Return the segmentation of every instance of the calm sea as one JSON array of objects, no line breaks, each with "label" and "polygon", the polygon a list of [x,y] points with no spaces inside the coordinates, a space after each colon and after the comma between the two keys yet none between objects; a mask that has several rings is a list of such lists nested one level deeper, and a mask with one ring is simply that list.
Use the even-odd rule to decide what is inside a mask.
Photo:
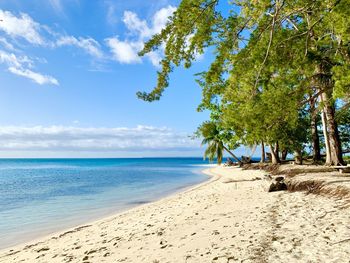
[{"label": "calm sea", "polygon": [[199,158],[127,158],[125,159],[0,159],[0,248],[4,248],[71,227],[121,211],[125,210],[134,206],[156,200],[184,188],[207,180],[207,176],[200,172],[208,163]]}]

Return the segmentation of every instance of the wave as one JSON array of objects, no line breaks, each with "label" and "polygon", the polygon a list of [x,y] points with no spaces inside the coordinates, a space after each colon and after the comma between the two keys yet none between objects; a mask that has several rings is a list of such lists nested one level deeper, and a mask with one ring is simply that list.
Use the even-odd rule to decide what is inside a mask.
[{"label": "wave", "polygon": [[219,165],[215,164],[199,164],[197,165],[191,165],[189,166],[196,167],[215,167]]},{"label": "wave", "polygon": [[0,170],[32,170],[49,169],[72,169],[81,168],[80,166],[66,165],[47,165],[29,166],[21,166],[15,165],[13,166],[4,166],[0,167]]}]

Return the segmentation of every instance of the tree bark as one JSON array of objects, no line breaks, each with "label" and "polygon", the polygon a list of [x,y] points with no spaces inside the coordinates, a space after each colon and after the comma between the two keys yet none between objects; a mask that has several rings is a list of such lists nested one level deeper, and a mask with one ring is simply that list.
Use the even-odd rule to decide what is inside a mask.
[{"label": "tree bark", "polygon": [[302,165],[302,160],[303,162],[301,151],[299,150],[297,150],[294,152],[295,164],[300,165]]},{"label": "tree bark", "polygon": [[285,161],[288,153],[287,150],[283,149],[285,150],[282,150],[281,155],[281,160],[284,161]]},{"label": "tree bark", "polygon": [[310,105],[311,125],[311,133],[312,137],[313,155],[313,162],[316,163],[320,161],[321,160],[320,143],[318,132],[317,118],[318,118],[317,110],[315,105],[316,103],[315,99],[311,99],[310,101]]},{"label": "tree bark", "polygon": [[263,141],[261,141],[261,158],[260,162],[263,163],[265,163],[265,146]]},{"label": "tree bark", "polygon": [[274,148],[270,143],[271,159],[272,164],[276,164],[280,163],[280,160],[278,155],[278,151],[276,151],[276,147],[278,150],[278,144],[277,142]]},{"label": "tree bark", "polygon": [[279,148],[279,143],[278,141],[275,143],[274,152],[278,163],[282,162],[280,161]]},{"label": "tree bark", "polygon": [[331,68],[332,63],[329,58],[325,57],[316,65],[314,79],[315,83],[318,87],[319,91],[323,93],[320,94],[321,101],[322,103],[324,116],[322,116],[323,127],[325,136],[325,142],[327,148],[327,140],[328,142],[328,150],[326,149],[326,165],[344,165],[344,162],[342,156],[341,142],[339,136],[337,124],[335,120],[335,111],[334,102],[331,100],[334,83],[332,79],[332,75]]},{"label": "tree bark", "polygon": [[321,115],[323,130],[324,140],[325,144],[326,158],[325,164],[328,165],[332,164],[331,163],[331,155],[329,142],[329,138],[327,128],[326,117],[324,111],[322,111]]},{"label": "tree bark", "polygon": [[333,106],[331,102],[330,104],[329,98],[326,92],[324,92],[321,94],[324,105],[323,111],[324,111],[327,128],[328,134],[329,145],[330,157],[330,165],[344,165],[344,162],[342,156],[342,152],[341,143],[339,135],[338,128],[337,124],[335,120],[335,115],[334,104]]}]

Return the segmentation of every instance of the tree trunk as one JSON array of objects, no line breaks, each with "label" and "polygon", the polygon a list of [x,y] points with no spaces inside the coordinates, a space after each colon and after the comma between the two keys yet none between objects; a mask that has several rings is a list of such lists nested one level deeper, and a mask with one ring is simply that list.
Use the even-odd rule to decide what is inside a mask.
[{"label": "tree trunk", "polygon": [[316,163],[320,161],[321,160],[320,143],[318,132],[317,117],[318,117],[317,110],[315,104],[315,99],[311,99],[310,104],[311,125],[312,144],[313,148],[313,162]]},{"label": "tree trunk", "polygon": [[285,161],[288,153],[287,150],[283,149],[285,150],[282,150],[281,155],[281,160],[284,161]]},{"label": "tree trunk", "polygon": [[325,118],[327,127],[329,144],[330,158],[330,165],[344,165],[344,162],[342,156],[342,152],[341,143],[338,130],[337,124],[335,120],[335,112],[334,107],[331,102],[330,104],[329,98],[326,92],[323,92],[321,95],[324,106],[323,110],[325,114]]},{"label": "tree trunk", "polygon": [[272,164],[276,164],[280,163],[279,157],[278,155],[278,151],[276,153],[276,148],[278,149],[278,145],[276,142],[277,146],[277,148],[275,144],[275,147],[273,147],[270,143],[271,156],[271,160]]},{"label": "tree trunk", "polygon": [[326,117],[324,111],[322,111],[321,115],[323,130],[325,146],[326,156],[326,160],[325,164],[328,165],[332,164],[331,163],[331,155],[329,142],[329,138],[327,128]]},{"label": "tree trunk", "polygon": [[[335,113],[334,102],[331,100],[334,83],[332,79],[332,75],[331,68],[332,62],[325,56],[316,66],[315,70],[314,81],[318,88],[322,92],[320,96],[323,108],[324,115],[322,117],[323,127],[325,136],[326,152],[326,165],[343,165],[344,163],[342,156],[342,152],[340,139],[337,125],[335,119]],[[328,151],[327,148],[327,140],[328,142]]]},{"label": "tree trunk", "polygon": [[265,142],[261,141],[261,161],[259,162],[264,163],[265,161],[265,148],[264,143]]},{"label": "tree trunk", "polygon": [[295,163],[296,164],[298,165],[302,165],[302,155],[300,150],[296,150],[294,153]]},{"label": "tree trunk", "polygon": [[274,152],[278,163],[282,162],[280,161],[279,150],[279,142],[277,141],[274,148]]},{"label": "tree trunk", "polygon": [[241,162],[238,157],[231,152],[227,147],[223,146],[223,148],[237,161],[240,165],[241,163]]}]

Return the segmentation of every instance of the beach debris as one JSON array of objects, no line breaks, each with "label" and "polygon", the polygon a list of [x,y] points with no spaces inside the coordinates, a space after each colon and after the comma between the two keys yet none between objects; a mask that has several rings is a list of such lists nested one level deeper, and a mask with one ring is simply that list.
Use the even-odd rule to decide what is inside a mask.
[{"label": "beach debris", "polygon": [[51,248],[47,247],[43,247],[34,251],[38,252],[36,253],[38,253],[49,250]]},{"label": "beach debris", "polygon": [[217,230],[214,230],[212,233],[212,235],[219,235],[221,233]]},{"label": "beach debris", "polygon": [[268,180],[272,180],[272,176],[270,174],[266,174],[265,173],[264,178]]},{"label": "beach debris", "polygon": [[284,181],[284,177],[276,177],[275,179],[274,177],[269,187],[268,192],[282,191],[287,190],[287,186],[285,182]]},{"label": "beach debris", "polygon": [[251,157],[249,156],[243,156],[242,154],[241,158],[241,162],[244,164],[248,164],[252,162]]},{"label": "beach debris", "polygon": [[91,227],[91,225],[85,225],[83,226],[82,226],[75,228],[72,230],[67,231],[62,234],[59,235],[59,239],[60,238],[69,234],[71,234],[79,231],[85,228]]},{"label": "beach debris", "polygon": [[234,162],[229,158],[227,158],[227,160],[225,164],[228,166],[230,166],[234,165]]},{"label": "beach debris", "polygon": [[158,237],[159,236],[162,236],[164,233],[164,228],[160,228],[157,232]]}]

